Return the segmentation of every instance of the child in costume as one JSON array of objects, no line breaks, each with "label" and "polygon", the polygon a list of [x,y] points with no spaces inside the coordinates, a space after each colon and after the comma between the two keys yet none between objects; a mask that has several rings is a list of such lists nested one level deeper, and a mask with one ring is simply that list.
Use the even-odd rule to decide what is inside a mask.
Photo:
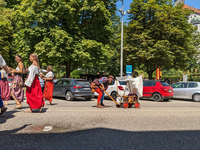
[{"label": "child in costume", "polygon": [[129,100],[130,101],[137,102],[138,100],[137,89],[135,88],[133,88],[132,91],[133,92],[128,94]]}]

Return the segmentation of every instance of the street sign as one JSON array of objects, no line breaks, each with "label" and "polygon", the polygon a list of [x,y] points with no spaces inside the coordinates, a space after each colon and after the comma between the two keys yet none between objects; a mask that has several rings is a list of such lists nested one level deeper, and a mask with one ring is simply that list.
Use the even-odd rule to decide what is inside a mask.
[{"label": "street sign", "polygon": [[126,65],[126,74],[127,76],[131,76],[132,74],[132,65]]},{"label": "street sign", "polygon": [[187,75],[183,75],[183,82],[187,82],[188,80],[188,75],[186,74]]}]

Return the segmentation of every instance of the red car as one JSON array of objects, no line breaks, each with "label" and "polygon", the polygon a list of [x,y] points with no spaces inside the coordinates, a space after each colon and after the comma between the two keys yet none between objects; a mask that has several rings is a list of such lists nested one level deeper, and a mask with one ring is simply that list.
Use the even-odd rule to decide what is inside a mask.
[{"label": "red car", "polygon": [[163,99],[165,101],[167,101],[174,96],[173,88],[166,83],[167,82],[161,81],[145,80],[143,82],[143,97],[147,98],[151,98],[155,101],[161,101]]},{"label": "red car", "polygon": [[7,79],[9,86],[11,89],[11,84],[13,80],[13,77],[9,76],[8,75]]}]

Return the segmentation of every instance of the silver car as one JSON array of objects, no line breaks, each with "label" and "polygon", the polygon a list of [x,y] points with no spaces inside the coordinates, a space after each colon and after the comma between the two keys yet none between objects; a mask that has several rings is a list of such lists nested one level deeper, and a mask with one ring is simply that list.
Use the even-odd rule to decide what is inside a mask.
[{"label": "silver car", "polygon": [[55,83],[54,88],[53,96],[60,97],[64,97],[67,99],[65,100],[71,101],[76,97],[83,97],[87,100],[91,100],[92,96],[93,98],[93,93],[91,91],[90,87],[90,83],[88,81],[79,79],[65,78],[59,80]]},{"label": "silver car", "polygon": [[200,82],[192,82],[188,81],[190,82],[180,82],[172,84],[171,87],[173,88],[174,94],[173,98],[189,99],[193,99],[194,101],[199,102],[200,100]]}]

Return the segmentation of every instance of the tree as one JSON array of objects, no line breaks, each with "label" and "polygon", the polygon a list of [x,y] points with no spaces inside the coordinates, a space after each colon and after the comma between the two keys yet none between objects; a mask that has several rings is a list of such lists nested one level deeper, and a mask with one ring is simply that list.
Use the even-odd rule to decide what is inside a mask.
[{"label": "tree", "polygon": [[130,21],[126,33],[127,34],[126,41],[126,46],[125,51],[126,57],[127,62],[131,62],[136,66],[148,73],[150,79],[152,78],[152,74],[156,69],[159,65],[160,66],[165,69],[176,68],[183,68],[187,65],[185,62],[193,57],[196,52],[196,50],[192,44],[193,31],[194,29],[192,25],[188,23],[188,17],[192,11],[181,8],[184,6],[180,4],[174,7],[171,0],[134,0],[131,4],[130,14],[129,17]]},{"label": "tree", "polygon": [[10,65],[10,58],[9,56],[11,51],[11,47],[10,38],[12,37],[13,29],[11,21],[11,15],[13,11],[11,9],[5,8],[6,4],[3,0],[0,0],[0,52],[3,56],[7,63]]},{"label": "tree", "polygon": [[17,5],[20,4],[20,0],[6,0],[6,4],[7,2],[6,7],[7,8],[13,8]]},{"label": "tree", "polygon": [[[111,18],[110,11],[113,11],[107,9],[104,1],[96,0],[97,1],[89,0],[73,0],[69,1],[65,0],[46,0],[42,1],[38,0],[22,0],[21,4],[17,7],[14,15],[16,20],[18,32],[14,35],[15,41],[16,50],[21,53],[27,64],[28,60],[29,54],[35,52],[39,55],[40,61],[44,64],[58,64],[66,66],[66,73],[69,77],[71,69],[71,66],[78,66],[82,67],[89,66],[98,68],[102,70],[107,61],[112,57],[113,53],[110,49],[108,44],[112,32],[111,25]],[[110,7],[109,5],[106,6]]]},{"label": "tree", "polygon": [[193,34],[193,41],[192,39],[193,43],[193,44],[198,53],[196,53],[198,54],[193,57],[198,61],[196,62],[200,62],[200,31],[197,30],[197,27],[195,31]]},{"label": "tree", "polygon": [[106,66],[106,72],[107,74],[111,74],[115,76],[119,76],[120,68],[120,56],[121,40],[121,24],[120,19],[119,17],[117,22],[117,19],[115,20],[116,22],[114,25],[113,23],[112,30],[113,28],[112,33],[113,31],[112,37],[109,44],[110,48],[113,50],[114,54],[111,58],[109,62]]}]

